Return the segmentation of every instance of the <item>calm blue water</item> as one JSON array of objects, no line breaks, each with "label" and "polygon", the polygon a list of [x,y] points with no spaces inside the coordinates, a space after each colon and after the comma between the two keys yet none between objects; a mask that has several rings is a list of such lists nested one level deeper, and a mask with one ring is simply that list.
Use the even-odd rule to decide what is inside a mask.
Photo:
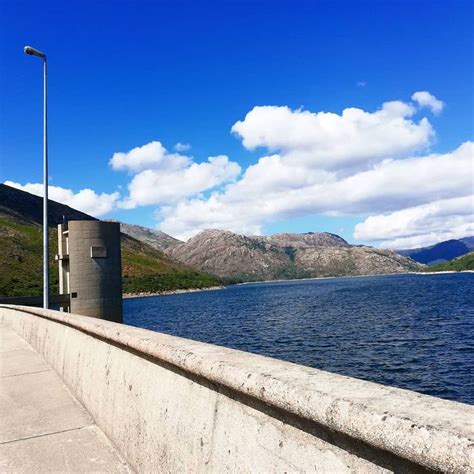
[{"label": "calm blue water", "polygon": [[125,300],[125,323],[162,332],[269,356],[329,371],[463,402],[474,403],[474,273],[435,275],[404,275],[264,283],[235,286],[222,290]]}]

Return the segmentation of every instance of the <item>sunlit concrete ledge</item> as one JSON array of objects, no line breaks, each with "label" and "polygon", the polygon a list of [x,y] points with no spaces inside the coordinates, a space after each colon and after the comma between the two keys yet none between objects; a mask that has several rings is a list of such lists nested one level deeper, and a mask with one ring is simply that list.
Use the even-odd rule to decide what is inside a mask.
[{"label": "sunlit concrete ledge", "polygon": [[55,370],[132,467],[137,471],[303,471],[341,472],[420,471],[428,469],[450,472],[470,472],[474,467],[473,429],[474,407],[467,405],[325,372],[269,358],[83,316],[31,308],[0,306],[0,321],[25,339]]}]

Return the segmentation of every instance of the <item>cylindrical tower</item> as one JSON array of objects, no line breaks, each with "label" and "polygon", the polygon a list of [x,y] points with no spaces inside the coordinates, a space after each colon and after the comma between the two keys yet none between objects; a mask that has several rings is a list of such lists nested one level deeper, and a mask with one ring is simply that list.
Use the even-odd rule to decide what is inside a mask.
[{"label": "cylindrical tower", "polygon": [[88,220],[89,221],[68,221],[68,235],[69,271],[70,312],[122,323],[122,296],[121,263],[120,228],[119,223]]}]

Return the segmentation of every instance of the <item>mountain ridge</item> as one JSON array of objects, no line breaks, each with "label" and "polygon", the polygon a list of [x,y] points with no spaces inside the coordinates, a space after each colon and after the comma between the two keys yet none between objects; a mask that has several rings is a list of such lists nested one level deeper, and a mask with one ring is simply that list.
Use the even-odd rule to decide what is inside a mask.
[{"label": "mountain ridge", "polygon": [[450,260],[450,261],[430,266],[424,271],[428,272],[453,272],[470,271],[474,271],[474,251],[468,253]]},{"label": "mountain ridge", "polygon": [[470,236],[459,239],[451,239],[434,244],[430,246],[411,249],[405,249],[395,251],[401,255],[409,257],[418,262],[429,265],[434,265],[450,261],[456,258],[474,251],[474,236]]},{"label": "mountain ridge", "polygon": [[229,283],[266,280],[302,278],[327,276],[366,275],[393,273],[405,273],[411,271],[419,271],[422,267],[412,260],[387,249],[377,249],[366,246],[353,246],[337,235],[328,233],[282,233],[269,236],[247,236],[219,229],[205,229],[184,243],[167,248],[165,252],[174,258],[195,268],[215,274]]}]

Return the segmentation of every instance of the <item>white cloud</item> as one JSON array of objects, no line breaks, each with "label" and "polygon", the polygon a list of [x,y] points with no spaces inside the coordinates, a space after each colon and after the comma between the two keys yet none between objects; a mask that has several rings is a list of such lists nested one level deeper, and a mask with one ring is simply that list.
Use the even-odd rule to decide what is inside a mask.
[{"label": "white cloud", "polygon": [[[133,149],[125,153],[115,153],[109,163],[114,170],[127,170],[134,175],[128,186],[129,195],[117,204],[120,208],[130,209],[138,206],[155,205],[164,205],[175,202],[183,198],[188,198],[226,183],[234,181],[241,172],[240,166],[224,155],[209,157],[207,162],[195,163],[191,157],[167,152],[166,148],[158,141],[154,141],[145,145]],[[183,150],[191,148],[188,144],[176,143],[175,149]]]},{"label": "white cloud", "polygon": [[177,142],[173,147],[176,151],[181,152],[187,151],[191,149],[191,145],[189,144]]},{"label": "white cloud", "polygon": [[249,228],[254,233],[259,233],[263,224],[299,216],[320,214],[331,215],[355,215],[390,212],[405,208],[424,204],[437,200],[470,195],[472,191],[472,176],[469,172],[474,151],[474,144],[468,141],[452,153],[386,161],[369,170],[339,179],[334,175],[322,172],[320,177],[317,173],[304,175],[304,169],[284,167],[276,156],[262,158],[256,165],[248,168],[241,180],[228,186],[224,192],[215,193],[208,199],[184,200],[162,213],[160,227],[163,231],[182,237],[190,236],[205,228],[222,228],[239,232],[247,232]]},{"label": "white cloud", "polygon": [[222,198],[222,194],[215,193],[207,199],[196,198],[187,200],[182,200],[173,206],[167,206],[160,209],[156,216],[160,220],[159,229],[182,240],[186,240],[202,230],[211,228],[228,230],[249,235],[261,235],[263,220],[261,209],[265,204],[257,200],[242,200],[242,202],[227,202]]},{"label": "white cloud", "polygon": [[227,156],[221,155],[213,157],[209,157],[207,162],[199,163],[193,163],[184,168],[176,170],[145,170],[133,177],[129,185],[129,196],[121,203],[119,207],[130,208],[147,205],[161,205],[178,201],[179,199],[195,195],[222,184],[236,179],[241,170],[238,164],[229,160]]},{"label": "white cloud", "polygon": [[113,155],[109,162],[110,166],[115,170],[127,170],[131,172],[138,172],[145,169],[176,170],[181,169],[189,165],[193,161],[189,157],[173,153],[168,153],[165,147],[158,141],[153,141],[140,147],[137,147],[127,152],[118,152]]},{"label": "white cloud", "polygon": [[413,94],[411,99],[418,103],[420,107],[427,107],[436,115],[440,114],[443,109],[445,104],[440,100],[438,100],[435,96],[430,93],[426,91],[418,91]]},{"label": "white cloud", "polygon": [[288,107],[266,106],[256,107],[248,113],[243,121],[238,121],[232,128],[232,132],[242,138],[244,146],[248,149],[264,147],[271,151],[280,151],[282,159],[293,164],[302,164],[307,168],[331,170],[342,170],[346,172],[359,168],[368,169],[373,164],[388,158],[396,158],[426,149],[434,136],[434,132],[428,120],[424,118],[417,122],[411,118],[416,110],[412,105],[399,101],[385,102],[381,109],[371,113],[357,108],[346,108],[341,115],[324,112],[314,113],[303,110],[292,110]]},{"label": "white cloud", "polygon": [[240,179],[208,197],[197,197],[182,200],[161,210],[159,229],[186,239],[205,228],[222,228],[245,233],[260,233],[264,224],[305,215],[359,215],[391,213],[407,208],[426,205],[432,202],[464,197],[472,194],[472,160],[474,152],[474,142],[466,142],[451,153],[439,154],[424,153],[434,137],[434,131],[426,117],[416,121],[412,118],[416,110],[413,105],[399,101],[385,102],[381,109],[372,113],[357,109],[345,109],[341,115],[322,112],[316,113],[274,106],[256,107],[232,127],[232,131],[242,138],[244,146],[249,149],[264,147],[274,154],[262,157],[254,164],[248,167]]},{"label": "white cloud", "polygon": [[[355,228],[355,238],[397,248],[425,245],[447,238],[460,237],[474,233],[472,221],[474,165],[474,142],[466,142],[450,153],[438,154],[428,152],[436,133],[426,117],[416,118],[415,113],[421,108],[427,108],[437,115],[443,110],[444,103],[425,90],[412,94],[413,103],[398,101],[384,102],[379,110],[371,112],[356,108],[346,108],[341,114],[290,109],[284,106],[258,106],[249,111],[244,119],[235,123],[231,130],[247,149],[265,148],[262,156],[245,170],[241,177],[241,167],[224,155],[210,157],[204,162],[195,162],[192,157],[179,154],[192,148],[188,144],[176,143],[171,153],[157,140],[125,152],[115,152],[109,162],[112,169],[128,171],[132,176],[128,185],[128,195],[120,201],[119,193],[99,194],[88,188],[77,192],[56,186],[49,186],[50,198],[95,216],[104,215],[116,207],[129,208],[150,205],[160,206],[156,213],[160,229],[181,238],[187,238],[206,228],[219,228],[250,234],[260,234],[264,225],[280,220],[309,215],[370,215]],[[42,185],[37,183],[20,184],[7,181],[5,184],[42,196]]]},{"label": "white cloud", "polygon": [[436,201],[426,204],[397,211],[390,214],[370,216],[363,222],[356,225],[354,235],[356,239],[378,241],[385,247],[396,248],[411,248],[430,245],[445,240],[465,237],[474,234],[474,193],[467,196]]},{"label": "white cloud", "polygon": [[[102,216],[113,210],[119,197],[119,193],[115,192],[110,194],[105,193],[97,194],[92,190],[87,188],[83,189],[76,193],[69,189],[56,186],[48,186],[48,198],[96,217]],[[43,183],[28,183],[24,185],[10,181],[5,181],[3,184],[43,197]]]},{"label": "white cloud", "polygon": [[[114,169],[124,169],[134,174],[128,186],[129,194],[118,206],[129,208],[147,205],[159,205],[156,213],[160,229],[180,238],[187,238],[206,228],[219,228],[250,234],[260,234],[265,224],[296,217],[312,215],[330,215],[371,216],[356,227],[355,238],[379,242],[383,245],[404,246],[423,244],[444,235],[457,235],[468,231],[466,218],[456,206],[472,196],[474,142],[466,142],[450,153],[436,154],[428,152],[436,134],[427,118],[414,116],[420,108],[427,107],[438,114],[445,104],[428,92],[420,91],[412,95],[413,103],[400,101],[385,102],[377,111],[367,111],[357,108],[346,108],[341,114],[290,109],[284,106],[259,106],[252,109],[244,119],[235,123],[231,131],[242,140],[244,147],[251,150],[261,147],[266,152],[240,176],[240,167],[226,156],[210,157],[207,162],[195,163],[190,157],[169,153],[161,143],[156,141],[124,153],[115,153],[110,163]],[[178,151],[186,151],[187,145],[178,142],[174,148]],[[442,218],[441,209],[448,213]],[[202,195],[206,191],[212,191],[210,195]]]}]

